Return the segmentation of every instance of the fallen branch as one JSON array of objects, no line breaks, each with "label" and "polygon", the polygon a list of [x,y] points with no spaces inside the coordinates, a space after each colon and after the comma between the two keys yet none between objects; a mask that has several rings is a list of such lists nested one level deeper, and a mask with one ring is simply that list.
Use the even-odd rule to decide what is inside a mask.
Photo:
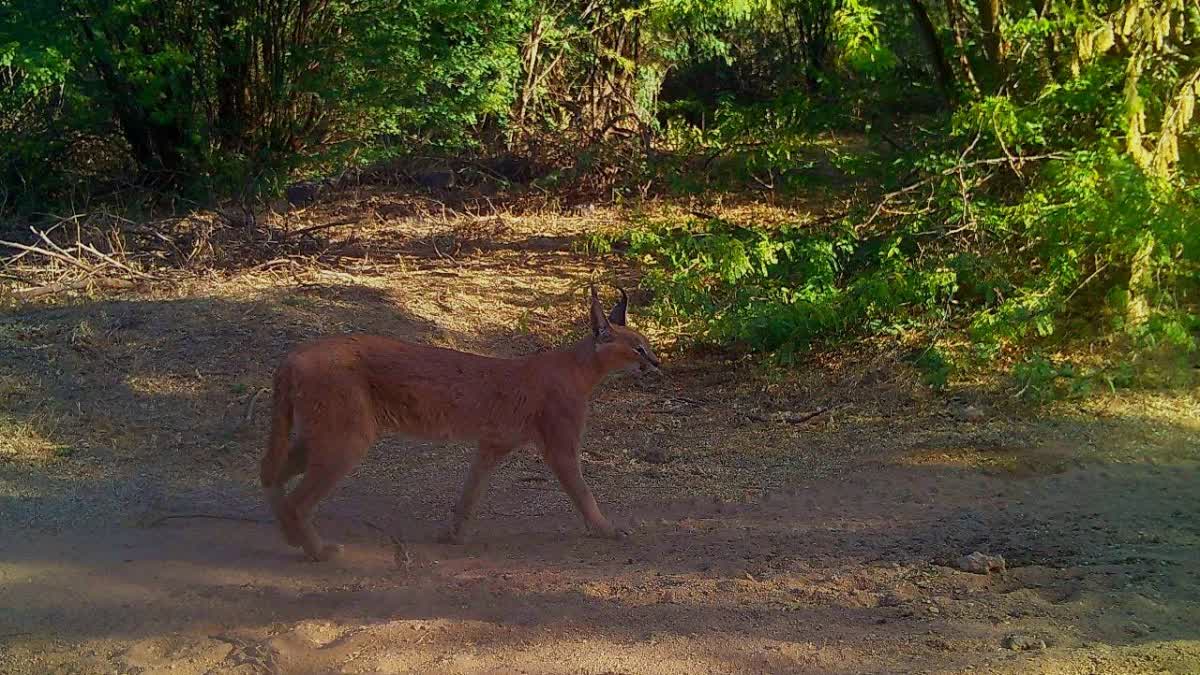
[{"label": "fallen branch", "polygon": [[939,178],[959,174],[966,169],[982,166],[1002,165],[1006,164],[1015,169],[1025,162],[1045,160],[1063,160],[1071,158],[1069,154],[1058,152],[1053,152],[1035,155],[1013,156],[980,159],[967,162],[961,161],[952,166],[918,180],[905,186],[882,195],[871,215],[859,227],[865,227],[871,224],[880,214],[889,202],[899,197],[924,187]]},{"label": "fallen branch", "polygon": [[193,514],[174,514],[162,516],[146,524],[145,527],[154,527],[173,519],[209,519],[256,523],[261,524],[268,522],[264,520],[246,517],[212,514],[195,513]]},{"label": "fallen branch", "polygon": [[0,278],[28,284],[32,284],[34,282],[27,277],[2,271],[0,271]]},{"label": "fallen branch", "polygon": [[64,253],[46,249],[41,247],[0,240],[0,245],[30,253],[42,255],[68,264],[90,274],[94,274],[96,269],[75,258]]},{"label": "fallen branch", "polygon": [[[9,265],[31,253],[64,263],[68,266],[80,270],[87,275],[84,279],[66,282],[61,279],[55,283],[31,289],[24,289],[15,293],[19,296],[40,297],[64,291],[86,287],[93,282],[92,278],[97,276],[107,268],[115,269],[126,275],[143,280],[154,280],[153,276],[135,269],[89,244],[77,240],[74,245],[79,254],[74,254],[53,241],[49,236],[48,232],[30,228],[33,233],[40,241],[42,245],[26,244],[8,241],[0,241],[0,245],[22,252],[8,259]],[[100,262],[96,263],[88,259],[88,254]],[[118,285],[120,281],[109,285]]]},{"label": "fallen branch", "polygon": [[292,238],[313,233],[321,230],[358,223],[359,219],[350,218],[328,223],[319,224],[304,228],[284,234],[284,238]]},{"label": "fallen branch", "polygon": [[110,265],[127,273],[135,277],[146,280],[153,280],[154,276],[138,271],[102,252],[90,245],[80,242],[76,244],[80,249],[88,252],[98,257],[106,262]]},{"label": "fallen branch", "polygon": [[[31,252],[29,251],[21,251],[23,252],[10,257],[5,261],[7,265],[11,266],[23,258]],[[60,220],[49,228],[46,232],[48,234],[53,232],[64,224],[67,220]]]},{"label": "fallen branch", "polygon": [[358,521],[365,526],[389,538],[394,544],[402,542],[393,535],[386,529],[368,520],[362,519]]},{"label": "fallen branch", "polygon": [[262,271],[286,265],[293,265],[296,263],[290,258],[275,258],[259,264],[258,264],[251,268],[252,271]]},{"label": "fallen branch", "polygon": [[749,414],[745,416],[752,421],[768,423],[773,422],[783,422],[791,424],[802,424],[840,408],[848,404],[838,404],[836,405],[823,407],[811,412],[799,415],[779,415],[770,417],[754,414]]},{"label": "fallen branch", "polygon": [[258,388],[248,402],[244,417],[244,426],[250,426],[253,420],[253,416],[256,404],[261,395],[269,391],[269,389],[263,388]]},{"label": "fallen branch", "polygon": [[14,296],[22,300],[32,300],[65,292],[88,289],[96,286],[111,290],[122,290],[131,288],[136,284],[124,279],[97,277],[90,277],[69,282],[57,282],[35,287],[12,290]]}]

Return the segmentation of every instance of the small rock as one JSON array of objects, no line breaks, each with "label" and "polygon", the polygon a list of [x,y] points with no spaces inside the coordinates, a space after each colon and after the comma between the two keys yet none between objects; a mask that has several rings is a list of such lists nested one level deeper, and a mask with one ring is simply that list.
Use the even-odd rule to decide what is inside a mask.
[{"label": "small rock", "polygon": [[329,251],[325,254],[333,256],[352,258],[363,258],[367,256],[367,249],[360,243],[356,242],[352,242]]},{"label": "small rock", "polygon": [[938,637],[933,637],[926,640],[927,646],[940,651],[950,651],[952,647],[949,642],[942,638]]},{"label": "small rock", "polygon": [[1147,637],[1153,630],[1145,624],[1134,621],[1123,626],[1123,630],[1128,634],[1135,637]]},{"label": "small rock", "polygon": [[293,206],[304,206],[316,201],[321,194],[325,185],[320,182],[302,182],[288,186],[285,190],[285,197],[289,204]]},{"label": "small rock", "polygon": [[968,572],[978,574],[988,574],[994,571],[1003,573],[1006,569],[1006,564],[1003,556],[992,556],[976,551],[969,555],[964,556],[957,561],[957,565],[958,569]]},{"label": "small rock", "polygon": [[1041,639],[1019,634],[1014,634],[1006,637],[1002,643],[1005,648],[1015,651],[1040,650],[1046,648],[1046,643]]},{"label": "small rock", "polygon": [[896,607],[901,605],[907,600],[895,592],[888,592],[881,597],[879,601],[879,606],[884,607]]},{"label": "small rock", "polygon": [[456,182],[456,173],[450,170],[436,170],[414,174],[413,181],[417,184],[425,188],[432,190],[444,190],[454,187]]},{"label": "small rock", "polygon": [[651,464],[666,464],[672,462],[675,458],[675,454],[672,450],[659,447],[637,448],[631,453],[633,457],[643,462]]},{"label": "small rock", "polygon": [[977,423],[983,421],[986,417],[984,412],[978,408],[972,405],[968,405],[964,407],[956,409],[954,413],[955,417],[961,421],[973,423]]}]

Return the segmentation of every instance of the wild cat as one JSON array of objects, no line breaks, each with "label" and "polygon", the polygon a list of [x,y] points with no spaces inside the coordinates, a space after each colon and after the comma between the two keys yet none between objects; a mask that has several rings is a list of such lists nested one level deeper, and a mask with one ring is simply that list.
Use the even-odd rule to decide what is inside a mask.
[{"label": "wild cat", "polygon": [[[473,441],[479,444],[461,496],[440,541],[458,543],[495,467],[515,448],[534,443],[594,533],[611,539],[620,535],[600,511],[580,469],[579,450],[592,392],[611,372],[626,370],[659,372],[661,364],[644,336],[626,326],[627,294],[620,288],[621,298],[606,317],[593,286],[590,305],[591,334],[571,347],[514,359],[489,357],[369,335],[334,336],[303,345],[290,352],[275,373],[272,418],[268,449],[261,463],[261,481],[288,544],[301,547],[312,560],[326,560],[341,551],[340,545],[324,544],[311,523],[315,507],[359,463],[380,435],[391,432],[419,439]],[[289,479],[303,476],[294,490],[284,492]]]}]

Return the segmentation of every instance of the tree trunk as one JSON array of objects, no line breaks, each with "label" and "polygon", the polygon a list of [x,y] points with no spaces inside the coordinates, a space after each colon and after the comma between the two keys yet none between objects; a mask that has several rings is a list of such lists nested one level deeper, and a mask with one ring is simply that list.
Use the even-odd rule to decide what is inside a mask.
[{"label": "tree trunk", "polygon": [[953,71],[946,58],[943,46],[926,8],[921,0],[908,0],[919,36],[926,49],[936,74],[938,85],[948,106],[953,108],[955,100],[955,79]]},{"label": "tree trunk", "polygon": [[[1052,78],[1057,81],[1061,81],[1063,72],[1058,44],[1057,31],[1048,31],[1044,41],[1047,67]],[[1053,9],[1053,0],[1033,0],[1033,7],[1039,19],[1048,19]]]},{"label": "tree trunk", "polygon": [[[1152,256],[1156,243],[1155,236],[1147,231],[1129,261],[1128,303],[1126,307],[1127,328],[1135,328],[1144,324],[1149,317],[1149,304],[1148,293],[1154,286]],[[1145,62],[1143,55],[1135,53],[1128,61],[1125,88],[1125,106],[1129,113],[1126,123],[1126,150],[1137,164],[1149,174],[1156,174],[1152,155],[1143,145],[1144,113],[1138,112],[1142,109],[1138,85]]]},{"label": "tree trunk", "polygon": [[1002,14],[1001,0],[979,0],[979,14],[983,32],[983,43],[988,62],[989,88],[994,91],[1004,82],[1004,71],[1005,47],[1000,30],[1000,21]]},{"label": "tree trunk", "polygon": [[238,39],[235,30],[239,17],[232,0],[221,0],[214,3],[215,23],[215,41],[217,45],[216,105],[215,118],[210,120],[223,147],[228,150],[239,151],[243,149],[244,132],[249,122],[246,116],[245,94],[248,77],[247,64],[249,57],[245,42]]},{"label": "tree trunk", "polygon": [[540,14],[534,19],[525,43],[521,49],[522,64],[525,71],[525,76],[520,93],[517,111],[515,117],[516,127],[523,127],[528,110],[534,99],[538,82],[538,71],[541,42],[543,35],[543,18]]},{"label": "tree trunk", "polygon": [[1153,235],[1147,235],[1133,256],[1130,263],[1130,277],[1128,285],[1128,304],[1126,310],[1127,325],[1132,328],[1141,327],[1148,319],[1150,314],[1149,295],[1154,285],[1152,256],[1157,243]]},{"label": "tree trunk", "polygon": [[949,22],[953,32],[956,50],[965,81],[974,95],[978,96],[981,91],[967,52],[965,20],[962,14],[962,8],[957,0],[945,0]]}]

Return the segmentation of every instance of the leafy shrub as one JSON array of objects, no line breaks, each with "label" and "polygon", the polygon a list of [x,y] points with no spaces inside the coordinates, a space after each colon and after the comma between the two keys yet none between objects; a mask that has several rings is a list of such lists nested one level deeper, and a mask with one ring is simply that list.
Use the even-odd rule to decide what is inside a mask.
[{"label": "leafy shrub", "polygon": [[902,238],[862,241],[850,228],[836,228],[827,232],[815,232],[799,224],[768,230],[753,230],[720,220],[690,222],[685,228],[665,223],[648,224],[629,233],[630,252],[641,257],[650,267],[645,283],[657,293],[659,314],[665,319],[689,324],[689,335],[699,343],[740,343],[752,349],[782,353],[785,357],[815,341],[895,329],[939,310],[957,289],[955,271],[943,266],[914,267],[908,264]]},{"label": "leafy shrub", "polygon": [[463,143],[483,116],[504,114],[510,105],[526,2],[423,0],[417,2],[324,0],[320,2],[272,4],[263,12],[260,3],[238,0],[199,4],[179,1],[120,0],[112,3],[21,3],[0,10],[0,142],[0,177],[10,193],[32,204],[54,196],[70,182],[77,168],[69,158],[102,149],[112,157],[98,175],[126,165],[160,185],[194,184],[225,193],[241,191],[265,175],[352,151],[369,141]]}]

